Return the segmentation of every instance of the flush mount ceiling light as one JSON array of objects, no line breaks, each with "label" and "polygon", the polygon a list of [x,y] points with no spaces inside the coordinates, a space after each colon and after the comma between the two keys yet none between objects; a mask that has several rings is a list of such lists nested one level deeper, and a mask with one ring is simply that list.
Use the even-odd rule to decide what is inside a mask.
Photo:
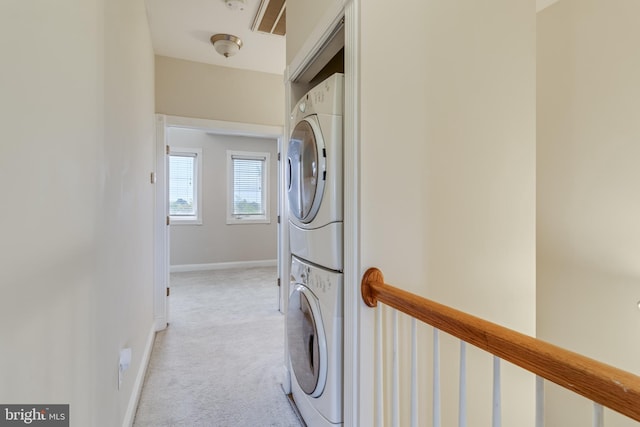
[{"label": "flush mount ceiling light", "polygon": [[241,39],[235,36],[227,34],[215,34],[210,39],[216,51],[227,58],[236,54],[240,49],[244,45]]}]

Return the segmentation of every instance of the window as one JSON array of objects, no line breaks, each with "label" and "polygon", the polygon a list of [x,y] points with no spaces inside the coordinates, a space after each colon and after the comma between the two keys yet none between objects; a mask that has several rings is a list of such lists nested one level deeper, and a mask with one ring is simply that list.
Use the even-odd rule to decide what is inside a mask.
[{"label": "window", "polygon": [[227,224],[254,223],[269,223],[269,190],[268,183],[270,154],[232,151],[227,151],[228,191],[227,216]]},{"label": "window", "polygon": [[177,148],[171,147],[169,155],[169,213],[171,221],[175,224],[202,224],[201,207],[200,208],[201,196],[201,166],[202,150],[198,148]]}]

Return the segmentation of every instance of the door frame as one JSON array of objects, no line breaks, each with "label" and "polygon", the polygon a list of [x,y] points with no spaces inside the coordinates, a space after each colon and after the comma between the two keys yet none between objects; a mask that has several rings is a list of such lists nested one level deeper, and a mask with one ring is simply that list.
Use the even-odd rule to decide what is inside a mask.
[{"label": "door frame", "polygon": [[[153,292],[154,308],[154,325],[156,332],[165,329],[169,321],[169,297],[168,293],[170,264],[169,256],[170,244],[168,218],[168,203],[167,199],[168,187],[167,160],[168,128],[179,128],[196,129],[219,135],[238,136],[244,136],[273,139],[277,140],[277,151],[281,151],[283,136],[283,127],[236,122],[193,118],[160,114],[156,114],[155,167],[155,185],[154,246],[154,288]],[[288,238],[284,240],[281,235],[284,229],[279,222],[277,229],[278,251],[278,281],[282,283],[281,252],[288,249],[288,245],[284,248],[283,242],[288,242]],[[283,210],[282,205],[282,175],[279,171],[277,187],[277,202],[278,218]],[[283,286],[279,287],[279,302],[283,299]]]},{"label": "door frame", "polygon": [[[343,390],[344,426],[374,425],[374,344],[375,312],[364,304],[360,295],[360,279],[363,273],[360,245],[360,160],[360,56],[360,22],[361,0],[335,0],[323,16],[319,17],[317,24],[285,71],[285,103],[288,113],[294,105],[292,85],[318,55],[340,21],[344,18],[344,58],[345,64],[344,121],[344,202],[344,238],[344,296],[343,365],[344,386]],[[285,130],[291,132],[287,123]]]}]

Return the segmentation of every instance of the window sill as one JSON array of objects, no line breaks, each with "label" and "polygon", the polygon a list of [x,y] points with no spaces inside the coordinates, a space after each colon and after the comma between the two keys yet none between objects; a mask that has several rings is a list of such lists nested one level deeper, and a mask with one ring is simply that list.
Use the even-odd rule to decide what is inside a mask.
[{"label": "window sill", "polygon": [[228,217],[226,223],[228,225],[254,224],[271,224],[270,218],[253,218],[233,217]]},{"label": "window sill", "polygon": [[178,217],[170,216],[170,225],[202,225],[202,220],[201,218],[191,217]]}]

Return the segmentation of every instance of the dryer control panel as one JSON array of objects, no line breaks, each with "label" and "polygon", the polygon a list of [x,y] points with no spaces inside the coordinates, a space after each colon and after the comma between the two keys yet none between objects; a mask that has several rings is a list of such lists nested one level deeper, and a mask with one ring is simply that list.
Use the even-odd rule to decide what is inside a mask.
[{"label": "dryer control panel", "polygon": [[315,294],[325,293],[331,290],[332,283],[330,279],[323,271],[316,269],[309,272],[307,288],[308,286]]},{"label": "dryer control panel", "polygon": [[297,284],[301,284],[307,287],[317,295],[326,293],[330,291],[333,285],[331,276],[332,272],[316,267],[315,268],[294,257],[293,256],[291,270],[291,282]]},{"label": "dryer control panel", "polygon": [[344,74],[340,73],[336,73],[329,77],[309,91],[308,93],[299,100],[293,109],[291,115],[291,120],[297,121],[300,117],[305,117],[312,114],[343,115],[344,93]]}]

